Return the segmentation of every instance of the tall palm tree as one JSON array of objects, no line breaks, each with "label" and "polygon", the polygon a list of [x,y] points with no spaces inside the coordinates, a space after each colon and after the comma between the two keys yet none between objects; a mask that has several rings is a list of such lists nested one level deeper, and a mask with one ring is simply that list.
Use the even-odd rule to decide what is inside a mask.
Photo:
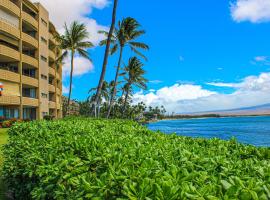
[{"label": "tall palm tree", "polygon": [[74,67],[74,60],[75,54],[79,54],[78,55],[87,59],[91,61],[91,60],[87,51],[87,49],[93,47],[94,45],[89,41],[85,41],[89,38],[89,34],[86,28],[85,24],[74,21],[68,28],[66,23],[64,27],[66,32],[62,35],[56,35],[55,37],[59,44],[59,48],[63,50],[62,56],[59,57],[63,60],[70,52],[71,61],[70,80],[69,89],[69,93],[67,105],[68,105],[67,110],[68,113],[70,101],[72,93],[72,86]]},{"label": "tall palm tree", "polygon": [[127,75],[127,77],[125,77],[125,79],[127,83],[126,88],[126,92],[124,100],[123,111],[123,116],[125,114],[128,99],[132,90],[132,86],[134,86],[145,90],[146,89],[147,89],[146,83],[149,81],[143,76],[147,73],[146,72],[143,68],[143,64],[137,57],[133,57],[129,59],[129,62],[127,66],[125,66],[124,70]]},{"label": "tall palm tree", "polygon": [[112,20],[106,43],[106,47],[105,52],[103,63],[102,70],[99,81],[95,97],[95,101],[92,108],[95,114],[96,106],[98,104],[100,97],[100,95],[106,72],[108,60],[110,50],[111,40],[115,26],[116,18],[116,14],[117,10],[118,0],[114,0],[114,4],[112,16]]},{"label": "tall palm tree", "polygon": [[[131,49],[133,51],[138,55],[146,59],[146,58],[142,53],[138,51],[138,49],[142,49],[147,50],[150,48],[146,44],[139,42],[135,40],[142,35],[145,34],[145,30],[139,30],[140,24],[133,18],[129,17],[124,19],[118,23],[118,28],[115,28],[114,33],[111,40],[112,45],[113,45],[111,49],[111,55],[114,54],[119,48],[119,57],[114,82],[116,83],[114,86],[113,94],[110,100],[109,105],[107,116],[107,118],[109,118],[112,106],[113,106],[115,98],[117,91],[117,85],[121,64],[123,53],[125,46],[129,46]],[[104,40],[100,42],[101,47],[102,46],[106,44],[106,40]],[[100,31],[100,33],[103,33],[106,37],[108,34],[108,32],[104,31]]]}]

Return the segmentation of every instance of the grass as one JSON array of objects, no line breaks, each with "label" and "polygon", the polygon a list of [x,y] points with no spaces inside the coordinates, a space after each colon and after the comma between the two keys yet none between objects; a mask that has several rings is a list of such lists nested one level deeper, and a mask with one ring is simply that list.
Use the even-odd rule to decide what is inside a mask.
[{"label": "grass", "polygon": [[[6,144],[8,139],[8,137],[7,130],[9,129],[0,129],[0,169],[3,163],[2,147],[2,145]],[[0,200],[5,200],[4,193],[5,189],[1,179],[1,176],[0,179]]]}]

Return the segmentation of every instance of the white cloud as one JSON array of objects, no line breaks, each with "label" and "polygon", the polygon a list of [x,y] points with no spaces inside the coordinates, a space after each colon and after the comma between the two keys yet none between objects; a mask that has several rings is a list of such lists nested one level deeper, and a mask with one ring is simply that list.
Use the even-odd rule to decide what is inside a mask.
[{"label": "white cloud", "polygon": [[253,59],[258,62],[262,62],[267,61],[267,56],[258,56]]},{"label": "white cloud", "polygon": [[235,92],[228,94],[224,94],[204,89],[200,86],[196,85],[181,85],[177,84],[173,86],[169,87],[165,87],[160,89],[155,92],[151,92],[147,94],[143,94],[142,92],[136,93],[133,98],[135,103],[142,101],[146,103],[146,105],[157,106],[164,105],[167,111],[170,112],[181,113],[194,112],[211,111],[238,108],[265,104],[270,102],[270,73],[263,73],[258,76],[249,76],[243,79],[242,82],[236,83],[207,83],[219,87],[230,87],[235,89]]},{"label": "white cloud", "polygon": [[90,34],[89,40],[93,42],[96,46],[100,40],[103,39],[103,36],[97,33],[97,31],[107,29],[107,27],[100,25],[93,19],[89,17],[89,16],[94,8],[103,9],[111,3],[107,0],[38,0],[48,10],[50,15],[50,19],[54,24],[59,31],[63,33],[63,27],[66,22],[69,26],[70,23],[76,20],[80,22],[84,22],[85,23]]},{"label": "white cloud", "polygon": [[270,1],[268,0],[237,0],[235,3],[231,3],[231,14],[234,20],[238,22],[247,21],[249,21],[253,23],[263,22],[270,21]]},{"label": "white cloud", "polygon": [[223,68],[222,67],[218,67],[217,70],[223,70]]},{"label": "white cloud", "polygon": [[[74,69],[73,76],[79,76],[92,72],[94,69],[94,67],[92,63],[88,60],[82,57],[76,56],[75,55],[74,64]],[[70,66],[71,62],[71,58],[70,57],[66,59],[63,66],[63,78],[69,77],[71,68]]]},{"label": "white cloud", "polygon": [[149,81],[150,83],[155,84],[159,84],[163,82],[164,81],[158,80],[153,80]]},{"label": "white cloud", "polygon": [[62,87],[62,93],[64,94],[68,94],[69,92],[69,87],[64,85]]},{"label": "white cloud", "polygon": [[243,79],[242,82],[238,83],[214,83],[208,83],[206,84],[214,86],[219,87],[229,87],[234,88],[240,91],[270,91],[270,73],[262,73],[258,76],[249,76]]}]

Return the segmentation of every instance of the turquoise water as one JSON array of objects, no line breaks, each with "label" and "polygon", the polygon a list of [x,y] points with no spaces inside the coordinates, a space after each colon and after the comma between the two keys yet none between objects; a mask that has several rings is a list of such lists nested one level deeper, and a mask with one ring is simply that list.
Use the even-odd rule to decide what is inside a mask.
[{"label": "turquoise water", "polygon": [[228,140],[234,137],[241,143],[249,144],[257,146],[265,146],[270,147],[270,117],[235,117],[231,118],[217,118],[195,119],[173,120],[166,120],[148,124],[148,129],[155,130],[159,130],[165,133],[176,133],[179,135],[194,137],[207,138],[219,138],[224,140]]}]

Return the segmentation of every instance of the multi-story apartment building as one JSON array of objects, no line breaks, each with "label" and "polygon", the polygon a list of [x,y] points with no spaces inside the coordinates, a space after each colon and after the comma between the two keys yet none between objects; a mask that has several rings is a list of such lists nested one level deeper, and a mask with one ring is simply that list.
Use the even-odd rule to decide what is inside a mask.
[{"label": "multi-story apartment building", "polygon": [[56,41],[53,39],[56,32],[54,25],[50,22],[48,11],[39,3],[33,3],[28,0],[0,0],[0,87],[2,84],[3,90],[0,99],[0,117],[10,118],[33,119],[41,119],[46,115],[51,115],[57,118],[62,117],[61,103],[62,91],[62,66],[57,65],[56,59],[61,52],[56,47]]}]

